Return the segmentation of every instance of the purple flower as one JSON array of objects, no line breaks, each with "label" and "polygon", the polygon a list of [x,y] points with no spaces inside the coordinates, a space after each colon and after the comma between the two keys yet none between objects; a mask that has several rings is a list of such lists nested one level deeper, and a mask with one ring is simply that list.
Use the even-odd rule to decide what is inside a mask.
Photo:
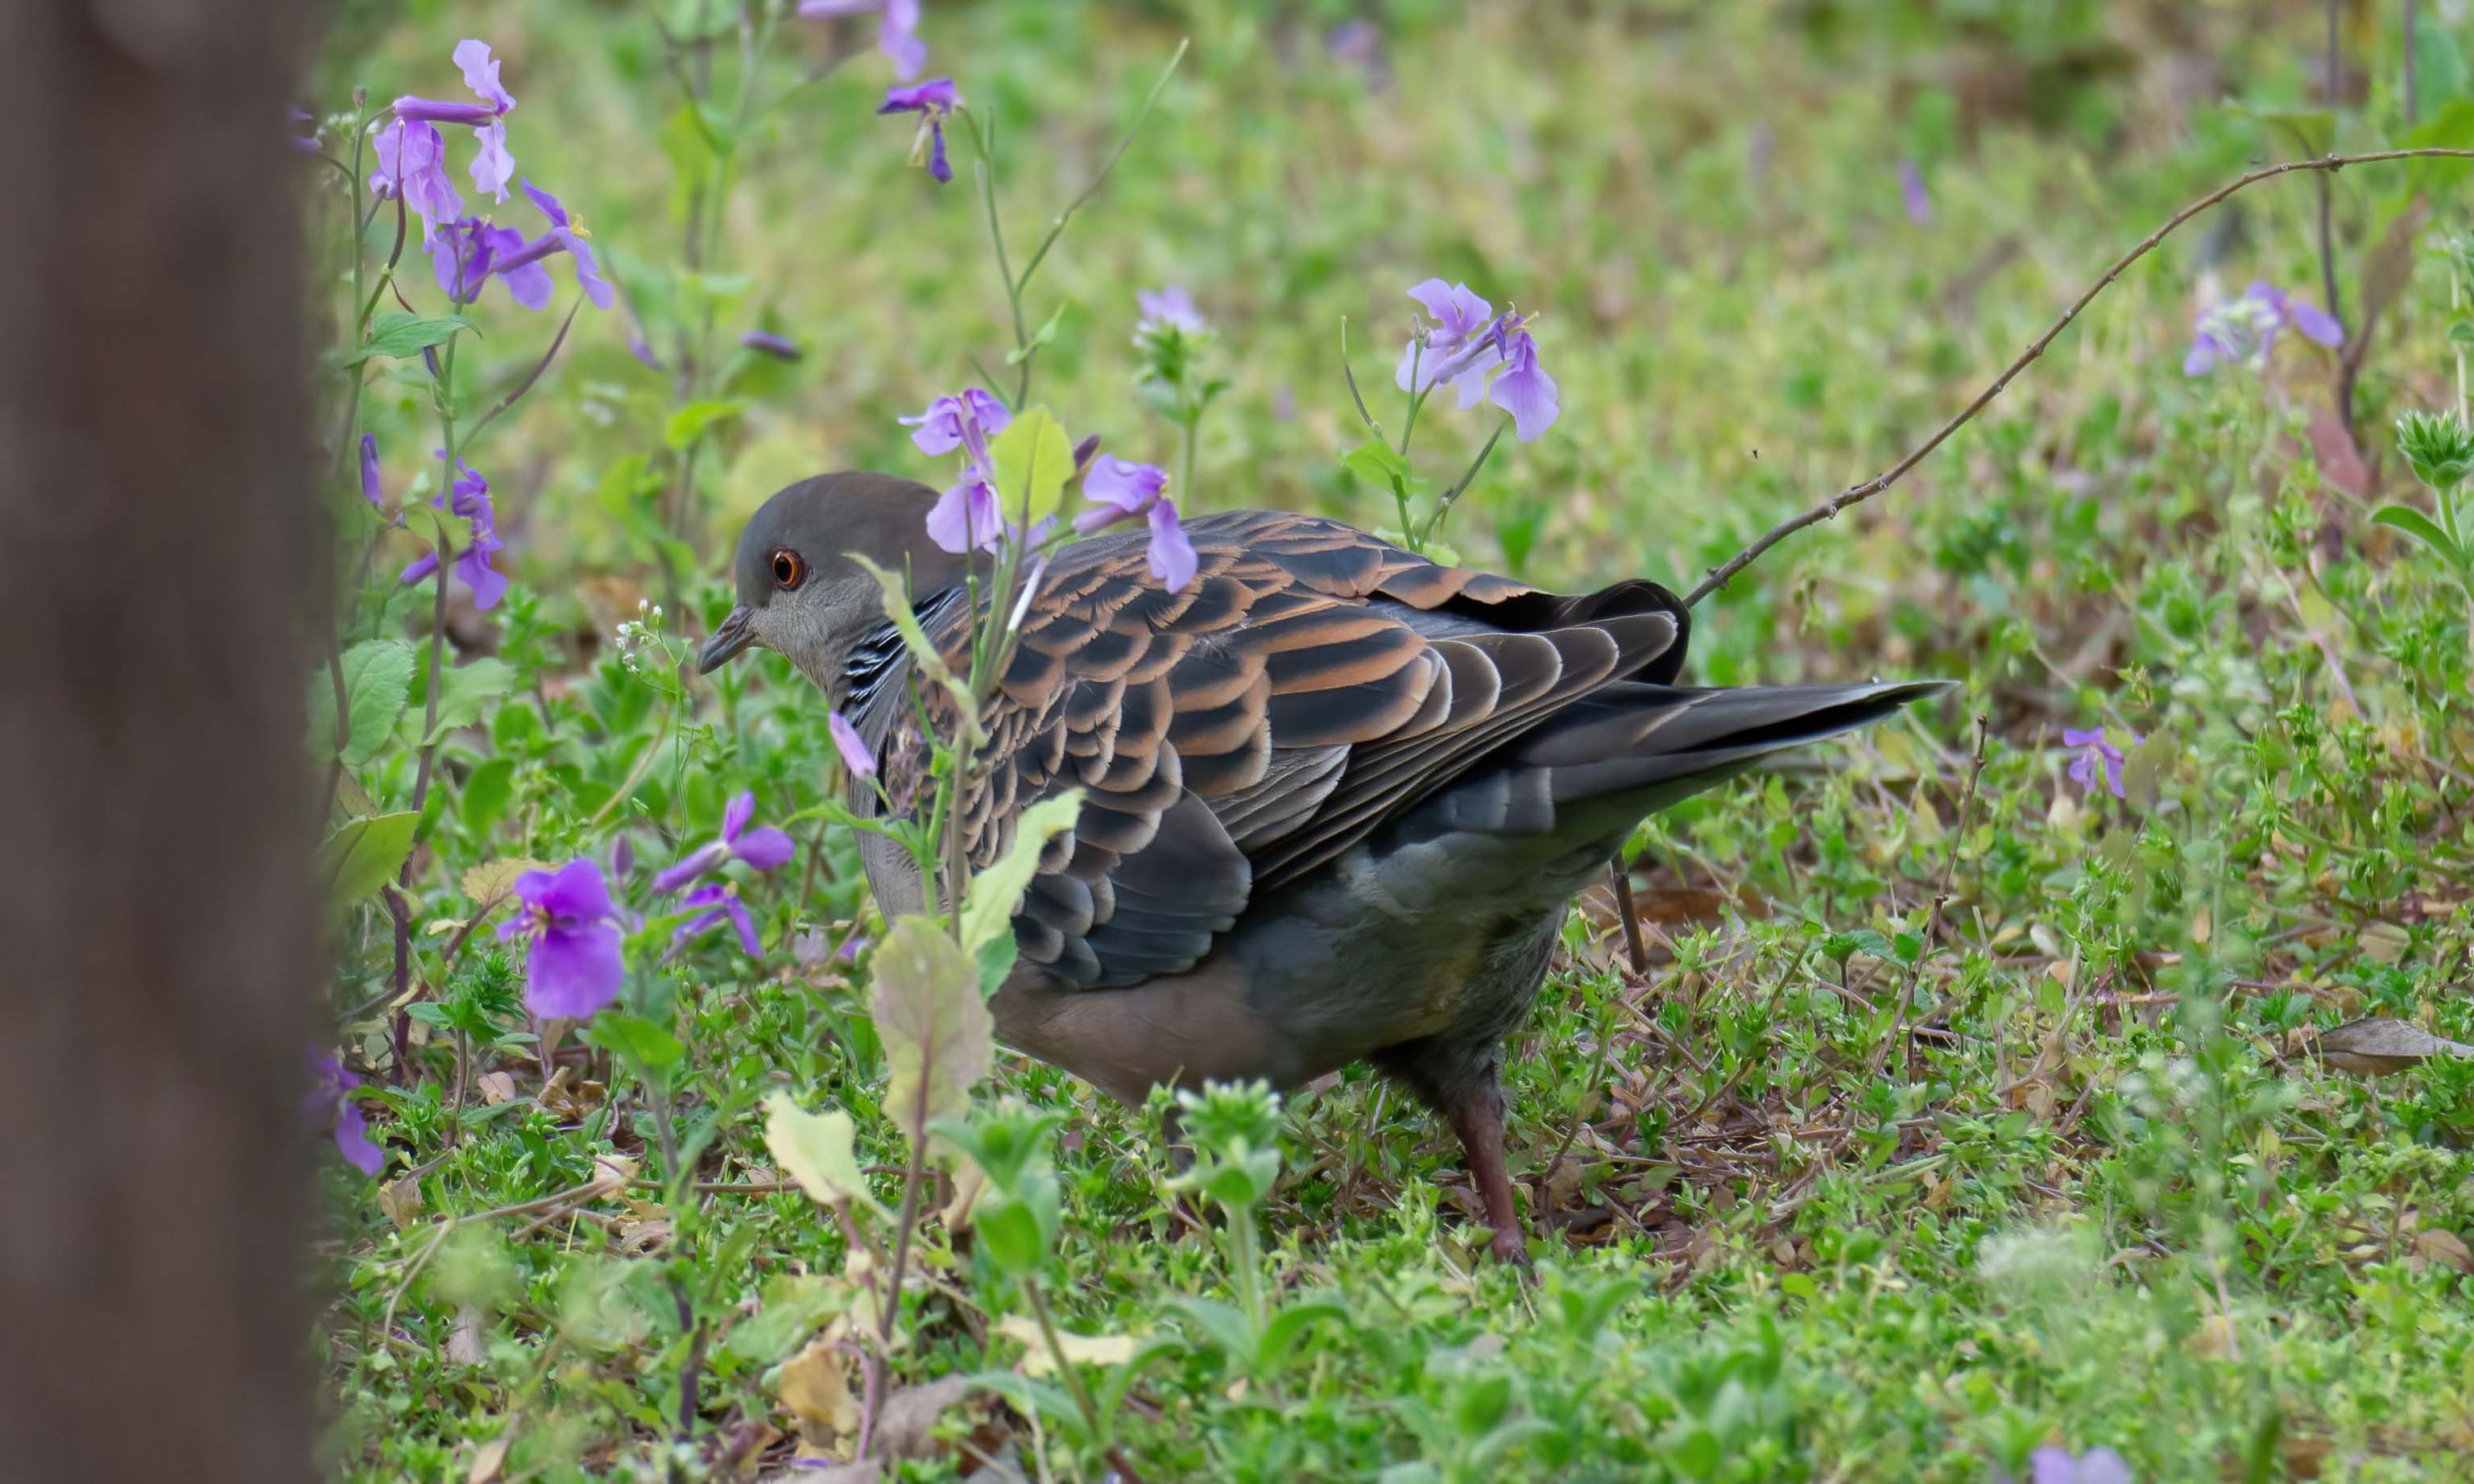
[{"label": "purple flower", "polygon": [[863,779],[873,778],[878,770],[877,760],[853,723],[837,709],[829,711],[828,719],[829,731],[845,767],[856,777]]},{"label": "purple flower", "polygon": [[[510,580],[491,564],[491,556],[504,547],[495,531],[495,513],[485,479],[458,459],[459,475],[453,480],[450,493],[434,498],[431,504],[472,522],[473,540],[454,556],[453,574],[472,591],[475,607],[485,611],[495,606],[503,596]],[[435,548],[406,566],[399,580],[408,584],[423,580],[437,570],[440,555]]]},{"label": "purple flower", "polygon": [[345,1070],[336,1057],[310,1051],[313,1086],[303,1100],[303,1119],[311,1125],[328,1124],[335,1143],[343,1157],[365,1176],[376,1176],[384,1164],[384,1152],[368,1136],[366,1115],[349,1093],[362,1084],[359,1077]]},{"label": "purple flower", "polygon": [[380,198],[400,195],[407,208],[424,223],[424,241],[433,239],[438,222],[454,220],[461,214],[462,200],[445,175],[445,141],[434,124],[395,120],[382,122],[373,140],[377,162],[370,182]]},{"label": "purple flower", "polygon": [[684,907],[705,909],[674,932],[672,941],[674,947],[685,943],[726,919],[735,926],[743,948],[750,957],[762,958],[763,950],[750,915],[735,886],[716,881],[689,893],[681,902]]},{"label": "purple flower", "polygon": [[877,42],[879,49],[892,61],[897,78],[906,82],[917,76],[926,63],[927,47],[916,36],[921,16],[920,0],[801,0],[796,14],[805,19],[827,19],[876,12],[880,15]]},{"label": "purple flower", "polygon": [[1458,377],[1461,407],[1473,406],[1484,390],[1484,367],[1473,363],[1492,325],[1492,306],[1462,283],[1447,285],[1437,277],[1416,285],[1408,293],[1432,318],[1432,325],[1406,344],[1395,380],[1402,391],[1423,392],[1441,380]]},{"label": "purple flower", "polygon": [[2127,797],[2121,778],[2124,753],[2106,740],[2105,730],[2101,727],[2090,730],[2064,729],[2063,740],[2064,747],[2078,749],[2077,755],[2068,769],[2068,776],[2088,791],[2094,791],[2100,772],[2105,786],[2116,798]]},{"label": "purple flower", "polygon": [[2315,342],[2333,349],[2343,344],[2343,327],[2332,316],[2308,302],[2291,296],[2263,280],[2254,281],[2242,297],[2213,305],[2199,315],[2193,344],[2182,368],[2188,377],[2205,374],[2220,362],[2247,364],[2254,369],[2264,367],[2277,338],[2289,325]]},{"label": "purple flower", "polygon": [[746,829],[756,808],[752,791],[743,791],[726,806],[721,837],[699,848],[655,877],[652,888],[658,893],[668,893],[736,859],[746,863],[758,872],[769,872],[789,861],[796,848],[788,834],[773,826]]},{"label": "purple flower", "polygon": [[743,347],[784,361],[798,362],[804,353],[796,343],[784,336],[760,329],[753,329],[743,333],[740,341]]},{"label": "purple flower", "polygon": [[877,113],[917,112],[922,115],[910,158],[914,165],[924,162],[931,175],[941,183],[952,180],[941,124],[944,117],[962,106],[962,100],[950,79],[939,79],[917,85],[889,88]]},{"label": "purple flower", "polygon": [[2036,1448],[2029,1458],[2029,1484],[2132,1484],[2132,1474],[2126,1461],[2115,1450],[2099,1446],[2075,1458],[2062,1446],[2049,1444]]},{"label": "purple flower", "polygon": [[514,890],[524,911],[498,929],[502,941],[521,937],[529,941],[526,1007],[546,1018],[585,1019],[617,998],[625,974],[618,918],[598,864],[581,857],[553,871],[530,870],[518,878]]},{"label": "purple flower", "polygon": [[1911,223],[1921,226],[1930,222],[1931,205],[1920,168],[1913,158],[1902,158],[1898,165],[1899,185],[1905,211]]},{"label": "purple flower", "polygon": [[466,85],[482,102],[473,104],[431,100],[408,95],[396,100],[376,137],[378,167],[371,182],[381,196],[400,191],[407,207],[424,219],[425,241],[433,237],[438,225],[459,217],[462,202],[445,174],[445,148],[438,123],[473,127],[479,147],[470,170],[476,190],[504,203],[516,164],[508,149],[504,117],[517,104],[499,81],[499,64],[485,42],[468,37],[457,45],[451,57],[463,73]]},{"label": "purple flower", "polygon": [[[1516,440],[1530,442],[1549,428],[1560,415],[1559,391],[1555,382],[1539,367],[1535,340],[1525,329],[1514,328],[1506,337],[1503,373],[1495,377],[1488,394],[1490,401],[1513,416]],[[1521,317],[1510,314],[1506,319],[1509,327],[1518,327]]]},{"label": "purple flower", "polygon": [[982,388],[970,388],[958,396],[938,397],[919,416],[897,418],[899,424],[915,428],[911,436],[915,446],[934,457],[963,449],[971,464],[983,465],[989,460],[985,437],[1001,431],[1009,425],[1010,412],[999,399]]},{"label": "purple flower", "polygon": [[557,253],[570,255],[578,286],[597,307],[610,307],[615,296],[611,285],[598,275],[597,262],[587,241],[589,234],[578,220],[572,219],[555,196],[533,185],[527,178],[521,184],[525,195],[551,224],[543,235],[503,255],[493,265],[493,272],[506,280],[511,294],[522,306],[537,310],[547,306],[552,289],[544,259]]},{"label": "purple flower", "polygon": [[1187,290],[1180,286],[1171,285],[1159,291],[1138,290],[1136,296],[1141,316],[1137,331],[1153,330],[1162,327],[1171,327],[1190,333],[1203,331],[1207,327]]},{"label": "purple flower", "polygon": [[362,493],[374,508],[383,509],[383,496],[380,476],[376,439],[374,433],[365,433],[361,442],[360,456],[360,476]]},{"label": "purple flower", "polygon": [[1174,499],[1167,495],[1168,475],[1164,470],[1105,455],[1097,458],[1083,483],[1084,496],[1102,507],[1078,515],[1074,523],[1079,534],[1089,535],[1119,522],[1138,518],[1147,518],[1152,533],[1146,552],[1150,572],[1172,592],[1181,591],[1195,579],[1200,561],[1183,530]]},{"label": "purple flower", "polygon": [[455,305],[475,303],[502,255],[511,253],[524,245],[521,232],[471,217],[440,223],[429,244],[434,281]]},{"label": "purple flower", "polygon": [[959,553],[972,549],[995,550],[1002,545],[1006,532],[996,494],[985,464],[974,462],[966,469],[960,481],[947,489],[926,517],[926,529],[932,540],[943,550]]}]

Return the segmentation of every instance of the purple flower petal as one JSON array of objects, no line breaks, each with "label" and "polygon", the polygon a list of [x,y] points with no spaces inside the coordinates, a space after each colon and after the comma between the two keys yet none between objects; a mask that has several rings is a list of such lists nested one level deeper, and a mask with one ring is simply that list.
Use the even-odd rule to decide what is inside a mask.
[{"label": "purple flower petal", "polygon": [[625,977],[619,930],[615,923],[602,921],[565,931],[552,931],[538,937],[530,949],[525,1005],[543,1018],[587,1019],[616,999]]},{"label": "purple flower petal", "polygon": [[374,433],[365,433],[361,442],[360,460],[360,473],[362,492],[374,508],[383,508],[383,494],[380,478],[376,441]]},{"label": "purple flower petal", "polygon": [[2186,377],[2195,377],[2206,374],[2217,365],[2222,353],[2220,347],[2213,335],[2202,330],[2195,337],[2193,345],[2185,359],[2182,369]]},{"label": "purple flower petal", "polygon": [[736,928],[742,947],[750,957],[763,958],[763,950],[745,904],[733,887],[717,883],[697,888],[683,899],[682,906],[707,909],[673,932],[673,944],[686,943],[725,919]]},{"label": "purple flower petal", "polygon": [[2132,1473],[2126,1461],[2111,1448],[2099,1447],[2089,1450],[2078,1460],[2076,1484],[2132,1484]]},{"label": "purple flower petal", "polygon": [[1157,292],[1138,290],[1136,296],[1142,323],[1146,325],[1165,325],[1190,331],[1200,331],[1205,328],[1205,322],[1196,307],[1188,291],[1181,286],[1170,285]]},{"label": "purple flower petal", "polygon": [[845,766],[855,777],[873,778],[878,770],[877,761],[853,723],[837,709],[828,714],[829,731]]},{"label": "purple flower petal", "polygon": [[722,865],[730,854],[727,844],[713,842],[701,847],[657,874],[652,883],[652,888],[656,894],[667,894]]},{"label": "purple flower petal", "polygon": [[768,824],[751,830],[734,843],[732,854],[759,872],[769,872],[788,863],[795,853],[795,843],[786,832]]},{"label": "purple flower petal", "polygon": [[1904,206],[1910,222],[1916,225],[1926,225],[1932,216],[1930,202],[1920,168],[1912,158],[1903,158],[1898,165],[1899,183]]},{"label": "purple flower petal", "polygon": [[928,114],[940,114],[960,108],[963,101],[949,77],[907,86],[898,86],[888,89],[878,111],[880,115],[908,111]]},{"label": "purple flower petal", "polygon": [[2035,1449],[2029,1460],[2029,1484],[2076,1484],[2077,1474],[2076,1462],[2066,1449],[2056,1445],[2048,1444]]},{"label": "purple flower petal", "polygon": [[445,140],[434,124],[396,120],[381,124],[372,140],[378,166],[372,175],[372,187],[381,195],[400,195],[406,208],[423,221],[425,242],[434,237],[437,223],[456,220],[461,214],[462,201],[445,173]]},{"label": "purple flower petal", "polygon": [[2344,332],[2341,323],[2325,311],[2306,302],[2294,301],[2290,307],[2290,318],[2294,327],[2306,337],[2325,347],[2336,348],[2343,344]]},{"label": "purple flower petal", "polygon": [[384,1165],[385,1157],[382,1149],[368,1136],[366,1113],[355,1104],[348,1099],[339,1105],[333,1131],[334,1141],[343,1157],[365,1176],[376,1176]]},{"label": "purple flower petal", "polygon": [[897,78],[906,82],[918,76],[927,62],[928,47],[916,35],[921,17],[920,0],[885,0],[878,35],[878,47],[890,61]]},{"label": "purple flower petal", "polygon": [[477,543],[465,548],[456,559],[455,574],[471,592],[475,608],[484,612],[493,608],[503,598],[511,580],[492,564],[492,554],[497,547],[495,541],[487,547]]},{"label": "purple flower petal", "polygon": [[948,158],[944,133],[940,123],[932,122],[929,126],[932,143],[927,168],[932,177],[940,183],[950,183],[953,175]]},{"label": "purple flower petal", "polygon": [[467,86],[477,95],[494,104],[497,112],[504,113],[516,107],[516,101],[505,89],[499,80],[500,62],[493,58],[489,45],[479,39],[468,38],[458,42],[450,58],[461,70]]},{"label": "purple flower petal", "polygon": [[759,329],[750,329],[740,336],[740,346],[783,361],[796,362],[802,359],[803,353],[796,343],[781,335]]},{"label": "purple flower petal", "polygon": [[507,146],[507,130],[503,121],[495,121],[476,130],[475,135],[479,148],[469,169],[476,190],[501,203],[508,199],[508,182],[514,177],[515,161]]},{"label": "purple flower petal", "polygon": [[755,799],[752,791],[744,791],[730,801],[725,810],[721,837],[722,841],[727,844],[735,842],[753,817],[755,807]]},{"label": "purple flower petal", "polygon": [[1085,498],[1116,506],[1128,513],[1148,509],[1151,502],[1159,499],[1168,484],[1167,472],[1154,466],[1138,464],[1110,455],[1097,457],[1083,482]]},{"label": "purple flower petal", "polygon": [[1199,566],[1197,555],[1181,526],[1174,500],[1163,497],[1150,507],[1149,519],[1152,535],[1146,549],[1147,562],[1152,574],[1172,593],[1180,592],[1194,581]]},{"label": "purple flower petal", "polygon": [[554,228],[571,227],[570,216],[556,196],[536,186],[526,178],[521,182],[521,187],[526,196],[548,220]]},{"label": "purple flower petal", "polygon": [[974,548],[993,550],[1003,544],[1004,528],[993,491],[983,477],[974,471],[944,492],[926,519],[926,531],[942,550],[958,553]]},{"label": "purple flower petal", "polygon": [[1547,430],[1560,416],[1559,392],[1555,382],[1539,366],[1534,339],[1525,332],[1514,335],[1507,355],[1507,369],[1494,381],[1488,398],[1514,418],[1516,440],[1530,442]]}]

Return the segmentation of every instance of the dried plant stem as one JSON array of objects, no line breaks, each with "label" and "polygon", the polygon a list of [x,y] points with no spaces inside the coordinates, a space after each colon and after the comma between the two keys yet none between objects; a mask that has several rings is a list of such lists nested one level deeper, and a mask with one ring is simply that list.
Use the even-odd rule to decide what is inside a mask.
[{"label": "dried plant stem", "polygon": [[1686,606],[1696,605],[1791,534],[1830,520],[1891,487],[1992,402],[2106,288],[2127,269],[2189,221],[2252,184],[2297,171],[2338,171],[2348,166],[2410,158],[2474,158],[2474,149],[2421,147],[2287,161],[2249,172],[2190,203],[2120,257],[1975,399],[1890,469],[1861,483],[1848,487],[1819,504],[1771,528],[1714,570],[1686,597]]}]

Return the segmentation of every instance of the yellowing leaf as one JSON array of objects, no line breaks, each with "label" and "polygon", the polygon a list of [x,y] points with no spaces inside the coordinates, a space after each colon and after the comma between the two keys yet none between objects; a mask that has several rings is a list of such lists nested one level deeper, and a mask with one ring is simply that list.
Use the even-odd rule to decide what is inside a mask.
[{"label": "yellowing leaf", "polygon": [[777,1092],[766,1100],[765,1143],[781,1166],[814,1202],[829,1205],[849,1200],[880,1213],[884,1211],[868,1190],[855,1156],[853,1119],[839,1108],[813,1114],[802,1109],[786,1094]]},{"label": "yellowing leaf", "polygon": [[1026,528],[1057,510],[1062,503],[1063,488],[1074,470],[1073,443],[1055,419],[1042,406],[1019,411],[1003,432],[990,441],[989,448],[1000,509],[1007,522]]},{"label": "yellowing leaf", "polygon": [[[1115,1366],[1131,1358],[1137,1347],[1134,1337],[1128,1335],[1086,1336],[1059,1328],[1055,1337],[1066,1359],[1078,1365]],[[1037,1378],[1056,1372],[1055,1355],[1036,1323],[1021,1313],[1008,1314],[997,1328],[999,1333],[1027,1347],[1020,1368],[1024,1375]]]},{"label": "yellowing leaf", "polygon": [[399,1230],[408,1228],[424,1209],[424,1199],[418,1178],[411,1174],[380,1185],[377,1195],[379,1208]]},{"label": "yellowing leaf", "polygon": [[927,1126],[935,1119],[963,1112],[971,1087],[987,1072],[991,1052],[992,1019],[978,990],[977,965],[927,917],[906,916],[896,922],[876,953],[873,1013],[890,1069],[883,1107],[914,1144],[926,1136]]},{"label": "yellowing leaf", "polygon": [[849,1384],[848,1359],[830,1338],[818,1338],[783,1365],[776,1394],[812,1442],[824,1442],[837,1435],[856,1431],[861,1411]]},{"label": "yellowing leaf", "polygon": [[973,876],[965,894],[961,914],[961,937],[963,951],[976,956],[982,947],[1010,931],[1010,921],[1035,871],[1044,846],[1055,837],[1073,827],[1078,816],[1082,794],[1076,789],[1031,806],[1018,816],[1011,847],[1004,858]]},{"label": "yellowing leaf", "polygon": [[465,894],[480,908],[485,910],[499,904],[512,892],[516,880],[526,871],[550,869],[548,864],[525,858],[506,858],[486,863],[470,868],[462,876],[461,885]]}]

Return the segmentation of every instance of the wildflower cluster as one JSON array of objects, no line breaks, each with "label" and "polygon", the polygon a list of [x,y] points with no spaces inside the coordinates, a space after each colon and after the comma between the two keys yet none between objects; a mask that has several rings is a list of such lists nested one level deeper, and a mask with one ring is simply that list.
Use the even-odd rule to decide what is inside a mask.
[{"label": "wildflower cluster", "polygon": [[2265,366],[2278,337],[2290,327],[2316,343],[2334,349],[2343,343],[2343,328],[2331,314],[2263,280],[2254,281],[2243,296],[2209,306],[2199,317],[2194,340],[2182,368],[2187,376],[2204,375],[2219,364],[2236,364],[2258,370]]}]

